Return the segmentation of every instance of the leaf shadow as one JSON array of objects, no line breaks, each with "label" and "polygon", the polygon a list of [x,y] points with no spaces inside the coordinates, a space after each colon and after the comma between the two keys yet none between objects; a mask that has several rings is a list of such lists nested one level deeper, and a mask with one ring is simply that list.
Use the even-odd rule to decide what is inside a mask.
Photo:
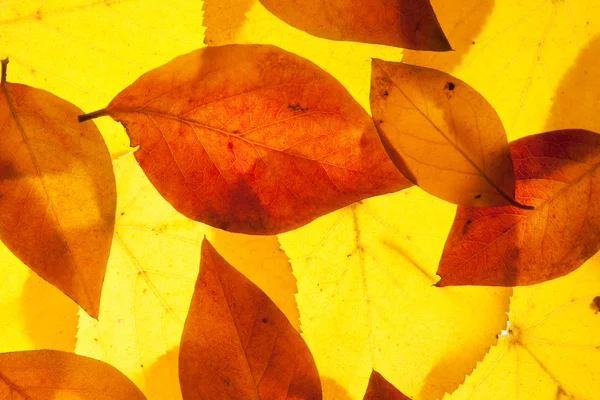
[{"label": "leaf shadow", "polygon": [[600,87],[598,83],[600,79],[600,70],[598,66],[600,62],[600,36],[597,36],[582,50],[574,63],[562,78],[552,99],[552,106],[545,127],[546,131],[571,128],[581,128],[600,133],[600,114],[597,109],[600,102]]},{"label": "leaf shadow", "polygon": [[409,64],[423,66],[436,69],[450,73],[461,63],[465,55],[476,45],[476,38],[485,25],[494,7],[494,0],[432,0],[431,3],[442,28],[448,39],[454,51],[440,53],[423,51],[405,50],[402,61]]},{"label": "leaf shadow", "polygon": [[78,306],[67,296],[32,272],[24,284],[20,304],[20,312],[25,326],[23,333],[31,339],[33,349],[51,349],[71,352],[75,351],[77,328],[79,319],[78,314]]},{"label": "leaf shadow", "polygon": [[347,391],[333,379],[329,377],[325,376],[321,376],[321,382],[324,400],[354,400]]},{"label": "leaf shadow", "polygon": [[203,17],[203,25],[207,28],[204,35],[204,43],[208,45],[220,45],[234,43],[239,30],[240,30],[246,20],[245,14],[257,0],[205,0],[203,7],[204,14]]},{"label": "leaf shadow", "polygon": [[174,347],[156,359],[154,363],[144,369],[144,375],[147,383],[145,393],[148,399],[158,399],[181,400],[182,396],[179,381],[178,363],[179,351],[179,347]]}]

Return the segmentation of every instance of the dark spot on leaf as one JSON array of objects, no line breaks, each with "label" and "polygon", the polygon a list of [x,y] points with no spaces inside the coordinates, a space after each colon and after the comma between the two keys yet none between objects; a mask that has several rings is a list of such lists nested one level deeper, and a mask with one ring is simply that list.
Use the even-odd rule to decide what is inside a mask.
[{"label": "dark spot on leaf", "polygon": [[594,314],[598,314],[600,311],[600,296],[596,296],[593,300],[591,304],[590,303],[590,307],[594,312]]},{"label": "dark spot on leaf", "polygon": [[233,130],[232,133],[235,134],[239,134],[240,132],[240,131],[236,129],[237,130]]},{"label": "dark spot on leaf", "polygon": [[475,40],[474,42],[473,40],[472,45],[476,44]]},{"label": "dark spot on leaf", "polygon": [[121,214],[121,216],[125,215],[125,212],[121,212],[120,216]]},{"label": "dark spot on leaf", "polygon": [[379,120],[380,125],[382,122],[383,124],[383,120]]},{"label": "dark spot on leaf", "polygon": [[387,97],[389,94],[390,93],[386,90],[383,92],[383,96]]},{"label": "dark spot on leaf", "polygon": [[309,108],[308,107],[304,108],[299,105],[301,104],[296,103],[294,104],[288,104],[288,109],[292,111],[299,112],[297,111],[304,112],[305,112],[309,110]]},{"label": "dark spot on leaf", "polygon": [[268,323],[268,321],[269,321],[267,317],[263,317],[262,320],[263,323]]},{"label": "dark spot on leaf", "polygon": [[232,142],[230,140],[227,144],[227,147],[229,151],[233,151],[233,147],[234,147]]},{"label": "dark spot on leaf", "polygon": [[224,381],[224,385],[228,387],[229,387],[231,383],[230,383],[229,379],[225,379]]},{"label": "dark spot on leaf", "polygon": [[455,88],[455,84],[452,82],[447,82],[445,86],[445,90],[446,89],[450,91],[453,91]]},{"label": "dark spot on leaf", "polygon": [[467,224],[471,224],[473,222],[471,220],[467,220],[466,222]]},{"label": "dark spot on leaf", "polygon": [[482,195],[481,194],[477,194],[475,197],[475,199],[477,199],[481,198]]}]

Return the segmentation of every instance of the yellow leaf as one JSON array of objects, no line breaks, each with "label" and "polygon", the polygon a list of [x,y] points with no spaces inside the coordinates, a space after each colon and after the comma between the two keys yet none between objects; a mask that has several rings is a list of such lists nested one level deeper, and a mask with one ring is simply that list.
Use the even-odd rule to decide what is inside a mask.
[{"label": "yellow leaf", "polygon": [[274,236],[254,237],[224,232],[190,220],[176,212],[160,195],[147,179],[131,153],[115,160],[114,165],[117,182],[118,200],[115,234],[104,285],[99,321],[94,320],[81,313],[76,352],[105,361],[125,373],[151,399],[176,399],[181,397],[177,372],[178,349],[184,322],[189,308],[200,259],[200,245],[205,234],[229,262],[235,263],[242,259],[241,271],[266,292],[297,328],[298,312],[293,295],[296,291],[296,283],[289,264]]},{"label": "yellow leaf", "polygon": [[[139,0],[22,0],[5,2],[0,9],[0,36],[2,40],[0,56],[10,58],[11,64],[10,76],[12,81],[47,90],[87,111],[101,108],[121,90],[144,72],[164,63],[177,55],[188,52],[201,46],[203,42],[203,29],[201,25],[201,2],[178,0],[155,1]],[[108,120],[98,122],[98,126],[106,140],[111,154],[129,150],[127,137],[120,125]]]},{"label": "yellow leaf", "polygon": [[437,280],[435,270],[456,208],[426,194],[418,188],[412,188],[395,194],[369,199],[323,217],[304,227],[279,236],[282,247],[291,259],[294,274],[298,280],[298,300],[303,336],[312,352],[321,375],[325,399],[343,398],[331,384],[330,377],[353,399],[360,399],[364,395],[372,368],[376,369],[404,394],[421,399],[439,399],[444,392],[454,390],[486,352],[495,339],[494,335],[504,324],[511,289],[499,288],[454,287],[441,289],[432,286]]},{"label": "yellow leaf", "polygon": [[566,276],[534,286],[515,288],[511,302],[508,328],[503,330],[499,341],[458,390],[446,399],[494,400],[515,399],[600,399],[600,383],[597,372],[600,367],[600,317],[595,299],[600,295],[600,256],[596,256],[574,272]]}]

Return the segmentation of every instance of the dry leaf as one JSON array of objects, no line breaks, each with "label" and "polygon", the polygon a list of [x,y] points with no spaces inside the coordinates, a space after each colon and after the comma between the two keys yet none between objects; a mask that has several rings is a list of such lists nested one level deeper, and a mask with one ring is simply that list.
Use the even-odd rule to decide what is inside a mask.
[{"label": "dry leaf", "polygon": [[6,82],[6,65],[8,61],[4,59],[2,77],[0,103],[0,117],[3,129],[0,136],[0,238],[12,252],[39,275],[69,296],[92,316],[97,318],[102,286],[113,233],[116,201],[115,183],[110,156],[100,133],[93,123],[78,124],[76,118],[82,112],[77,107],[43,90]]},{"label": "dry leaf", "polygon": [[263,5],[275,15],[291,25],[318,37],[335,40],[351,41],[382,44],[406,48],[422,50],[449,51],[451,47],[441,29],[429,0],[373,0],[368,2],[347,0],[307,0],[303,1],[295,0],[260,0]]},{"label": "dry leaf", "polygon": [[404,395],[397,389],[391,384],[380,374],[377,371],[373,370],[370,377],[369,382],[365,396],[363,400],[409,400],[411,399]]},{"label": "dry leaf", "polygon": [[107,114],[125,125],[133,146],[140,146],[134,154],[150,180],[167,200],[180,212],[188,217],[228,231],[256,234],[278,233],[301,226],[319,216],[363,198],[399,190],[409,185],[387,157],[370,118],[341,85],[327,73],[306,60],[271,46],[231,45],[203,49],[177,58],[165,65],[144,75],[118,95],[105,109],[83,116],[82,120]]},{"label": "dry leaf", "polygon": [[[457,287],[440,289],[432,286],[436,281],[435,271],[454,213],[454,207],[431,196],[414,187],[398,193],[366,200],[318,219],[306,226],[279,236],[282,247],[290,258],[298,284],[297,298],[303,336],[312,352],[321,375],[335,380],[352,400],[363,398],[372,369],[377,370],[406,395],[425,400],[439,399],[444,393],[453,391],[484,355],[495,340],[494,336],[505,324],[510,288]],[[323,379],[323,391],[326,399],[343,399],[338,390]]]},{"label": "dry leaf", "polygon": [[457,391],[444,400],[496,400],[517,399],[596,400],[600,399],[598,370],[600,366],[600,318],[590,307],[600,292],[600,257],[596,256],[576,271],[559,279],[532,286],[515,288],[511,303],[508,327],[502,331],[497,346],[493,347],[473,373]]},{"label": "dry leaf", "polygon": [[527,285],[541,282],[564,275],[574,270],[600,249],[600,144],[600,134],[581,130],[568,130],[551,132],[525,137],[510,144],[517,180],[517,201],[535,205],[535,210],[521,210],[514,207],[476,208],[459,208],[438,269],[441,279],[437,286],[462,285],[485,285],[504,286]]},{"label": "dry leaf", "polygon": [[131,153],[114,161],[118,194],[117,215],[113,245],[107,269],[99,322],[84,314],[80,316],[76,353],[107,362],[122,371],[140,388],[149,399],[161,399],[175,400],[181,397],[178,379],[178,354],[181,335],[197,276],[202,238],[206,236],[220,253],[233,261],[240,262],[240,271],[260,287],[288,317],[295,327],[299,326],[297,305],[295,301],[296,285],[287,257],[280,250],[275,237],[242,235],[222,231],[188,219],[178,213],[160,195],[147,179]]},{"label": "dry leaf", "polygon": [[465,83],[445,73],[427,68],[374,59],[373,66],[371,96],[371,108],[376,125],[385,147],[395,164],[408,179],[433,195],[456,204],[474,206],[492,206],[514,204],[515,181],[506,135],[499,117],[482,96]]},{"label": "dry leaf", "polygon": [[254,284],[228,264],[205,238],[202,247],[200,271],[182,337],[180,356],[180,382],[184,399],[259,399],[282,400],[321,399],[321,387],[317,370],[311,353],[299,334],[273,302]]},{"label": "dry leaf", "polygon": [[8,353],[0,353],[0,399],[55,400],[106,400],[117,399],[121,400],[146,399],[135,385],[114,367],[100,361],[70,353],[52,350],[39,350]]}]

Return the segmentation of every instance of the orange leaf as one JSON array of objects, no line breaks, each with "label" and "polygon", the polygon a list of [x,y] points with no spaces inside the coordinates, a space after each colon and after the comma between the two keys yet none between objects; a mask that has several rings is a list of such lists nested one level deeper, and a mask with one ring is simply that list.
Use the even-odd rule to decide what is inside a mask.
[{"label": "orange leaf", "polygon": [[381,374],[374,370],[373,370],[370,377],[368,386],[363,400],[409,400],[411,399],[400,392],[400,391],[384,378]]},{"label": "orange leaf", "polygon": [[321,400],[321,387],[318,373],[312,355],[300,335],[273,302],[256,286],[227,263],[205,238],[202,244],[201,267],[182,337],[180,352],[180,382],[184,399],[246,399],[251,400],[302,399]]},{"label": "orange leaf", "polygon": [[146,398],[141,391],[122,373],[110,365],[94,359],[65,352],[52,350],[39,350],[8,353],[0,353],[0,399],[59,400],[103,400],[116,399],[125,400],[134,399],[141,400]]},{"label": "orange leaf", "polygon": [[77,107],[45,91],[18,84],[6,83],[5,78],[7,60],[3,62],[3,74],[0,98],[0,116],[3,128],[0,137],[0,238],[12,252],[40,276],[58,288],[74,300],[92,316],[97,319],[102,286],[113,234],[116,202],[116,187],[110,156],[100,133],[93,123],[78,124],[77,117],[81,112]]},{"label": "orange leaf", "polygon": [[559,277],[573,271],[600,249],[600,151],[600,135],[586,130],[563,130],[528,136],[511,143],[510,147],[514,163],[517,180],[517,200],[536,205],[534,210],[524,210],[513,207],[477,208],[467,208],[459,207],[438,268],[438,274],[442,277],[437,286],[462,285],[484,285],[503,286],[530,285]]},{"label": "orange leaf", "polygon": [[429,0],[375,0],[367,1],[345,0],[306,0],[302,2],[295,0],[259,0],[267,9],[287,23],[312,35],[328,39],[390,45],[409,49],[424,50],[447,51],[452,49],[439,24]]},{"label": "orange leaf", "polygon": [[373,116],[385,147],[395,164],[408,179],[430,193],[452,203],[473,206],[492,206],[514,204],[515,179],[505,131],[497,114],[481,95],[465,83],[443,72],[427,68],[374,59],[372,64],[371,105]]},{"label": "orange leaf", "polygon": [[389,160],[369,116],[334,78],[307,60],[272,46],[248,45],[229,45],[201,49],[180,57],[144,75],[118,95],[107,108],[81,117],[82,120],[108,114],[124,124],[134,146],[141,146],[135,155],[151,182],[178,211],[190,218],[230,231],[254,234],[272,234],[296,228],[322,215],[366,197],[399,190],[410,185]]}]

